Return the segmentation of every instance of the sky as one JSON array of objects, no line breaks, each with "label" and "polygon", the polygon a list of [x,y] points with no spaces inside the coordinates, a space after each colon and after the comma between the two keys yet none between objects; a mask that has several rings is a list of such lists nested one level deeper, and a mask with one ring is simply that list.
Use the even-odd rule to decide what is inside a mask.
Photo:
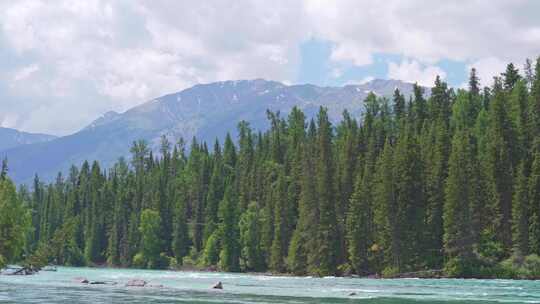
[{"label": "sky", "polygon": [[107,111],[121,112],[159,96],[184,89],[196,84],[227,80],[263,78],[288,84],[309,83],[325,86],[334,86],[363,83],[375,78],[398,79],[430,86],[438,74],[454,87],[464,87],[471,66],[478,70],[482,84],[489,85],[493,76],[503,72],[507,62],[514,62],[520,69],[527,58],[535,59],[540,54],[540,1],[532,0],[406,1],[320,0],[238,0],[234,1],[166,0],[87,0],[81,1],[43,0],[0,0],[0,125],[25,131],[64,135],[76,132]]}]

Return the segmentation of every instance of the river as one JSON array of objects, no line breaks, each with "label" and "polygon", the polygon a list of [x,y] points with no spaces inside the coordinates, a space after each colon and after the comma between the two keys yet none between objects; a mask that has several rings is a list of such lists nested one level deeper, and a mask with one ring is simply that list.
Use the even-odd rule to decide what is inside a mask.
[{"label": "river", "polygon": [[[343,278],[322,278],[271,276],[244,274],[194,272],[181,272],[150,270],[79,268],[60,267],[57,272],[44,272],[31,276],[0,276],[0,303],[200,303],[334,303],[364,303],[368,304],[423,303],[540,303],[540,281],[494,280],[426,279],[400,279],[390,280]],[[155,287],[124,287],[130,279],[142,279]],[[76,278],[85,277],[90,281],[107,281],[116,285],[90,285],[79,283]],[[219,281],[223,282],[224,290],[214,290],[210,287]]]}]

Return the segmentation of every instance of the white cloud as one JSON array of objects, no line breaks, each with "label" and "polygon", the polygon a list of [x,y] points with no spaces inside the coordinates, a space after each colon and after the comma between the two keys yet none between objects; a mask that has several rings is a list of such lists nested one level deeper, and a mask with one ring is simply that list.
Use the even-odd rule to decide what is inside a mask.
[{"label": "white cloud", "polygon": [[24,67],[18,70],[15,74],[13,78],[14,83],[15,82],[19,81],[24,80],[31,76],[31,75],[39,70],[39,66],[36,64],[32,64],[32,65]]},{"label": "white cloud", "polygon": [[250,2],[208,4],[196,2],[113,1],[93,0],[80,2],[64,1],[22,1],[0,3],[0,47],[11,51],[11,56],[23,62],[30,58],[37,63],[29,68],[28,64],[12,66],[11,71],[0,71],[0,80],[8,72],[16,83],[5,92],[10,98],[0,98],[11,109],[24,114],[15,127],[27,130],[66,134],[77,130],[104,112],[111,110],[122,111],[155,97],[182,89],[197,83],[231,79],[266,78],[280,80],[293,79],[298,60],[300,43],[309,37],[302,16],[302,3],[292,3],[284,0],[262,5]]},{"label": "white cloud", "polygon": [[397,54],[431,64],[443,59],[462,61],[493,57],[506,61],[522,61],[529,56],[537,56],[540,52],[540,44],[536,43],[540,36],[540,21],[538,17],[540,2],[523,0],[444,2],[415,0],[411,1],[391,0],[380,2],[349,0],[336,0],[330,4],[326,1],[305,1],[307,15],[318,34],[335,43],[332,59],[339,61],[351,61],[358,66],[372,63],[372,55],[377,52]]},{"label": "white cloud", "polygon": [[17,114],[10,113],[6,113],[1,117],[0,118],[0,127],[8,128],[12,128],[17,125],[17,122],[19,118]]},{"label": "white cloud", "polygon": [[[161,1],[95,0],[79,1],[57,0],[22,0],[18,1],[0,1],[0,106],[18,115],[16,120],[8,119],[13,126],[24,130],[65,134],[77,130],[104,112],[111,110],[122,111],[152,98],[202,82],[232,79],[266,78],[283,81],[294,81],[300,61],[299,45],[312,38],[332,42],[330,58],[341,69],[334,71],[333,76],[341,75],[343,65],[365,66],[373,63],[375,54],[382,53],[398,55],[408,60],[391,64],[390,77],[431,84],[435,74],[445,75],[435,64],[442,59],[471,62],[476,66],[482,80],[490,79],[492,75],[502,72],[499,62],[523,62],[526,57],[536,57],[540,52],[540,20],[538,16],[540,1],[520,0],[449,2],[415,0],[411,1],[390,0],[376,3],[365,0],[338,0],[330,2],[321,0],[289,1],[227,1],[210,3],[199,1]],[[0,121],[6,121],[6,111],[0,111]]]},{"label": "white cloud", "polygon": [[408,82],[416,82],[423,86],[432,86],[437,75],[443,79],[446,78],[446,73],[440,68],[436,66],[424,66],[417,61],[413,60],[404,60],[398,64],[391,61],[388,65],[388,77],[392,79],[402,80]]},{"label": "white cloud", "polygon": [[493,77],[498,76],[503,72],[504,72],[507,64],[508,63],[494,57],[489,57],[478,60],[467,66],[467,76],[471,69],[475,68],[477,72],[477,76],[479,77],[481,85],[484,86],[491,86],[493,83]]}]

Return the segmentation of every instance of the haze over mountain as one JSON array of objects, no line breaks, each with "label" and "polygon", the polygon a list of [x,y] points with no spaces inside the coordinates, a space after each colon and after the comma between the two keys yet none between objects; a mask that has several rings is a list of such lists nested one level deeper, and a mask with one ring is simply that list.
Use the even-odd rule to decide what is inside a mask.
[{"label": "haze over mountain", "polygon": [[57,136],[52,135],[33,133],[24,132],[9,128],[0,127],[0,151],[16,147],[22,145],[30,144],[49,141],[55,139]]},{"label": "haze over mountain", "polygon": [[0,156],[9,157],[10,175],[17,183],[25,183],[31,181],[35,173],[46,180],[51,180],[60,171],[66,172],[72,164],[79,164],[85,160],[98,160],[105,168],[122,156],[128,156],[130,147],[134,140],[145,139],[154,150],[158,147],[161,135],[167,136],[172,143],[182,137],[189,143],[193,136],[210,144],[217,138],[223,138],[229,131],[235,136],[237,122],[243,120],[248,121],[254,130],[264,130],[268,125],[265,110],[280,111],[284,116],[296,105],[310,117],[314,116],[320,106],[328,107],[330,117],[334,122],[341,118],[342,112],[346,109],[355,117],[359,117],[364,109],[363,101],[370,91],[380,96],[391,96],[397,87],[406,96],[412,93],[413,84],[395,80],[375,80],[359,85],[348,85],[341,87],[321,87],[309,84],[297,85],[287,85],[277,82],[259,79],[253,80],[228,81],[197,85],[179,92],[157,98],[122,113],[108,112],[83,129],[71,135],[27,145],[14,147],[0,152]]}]

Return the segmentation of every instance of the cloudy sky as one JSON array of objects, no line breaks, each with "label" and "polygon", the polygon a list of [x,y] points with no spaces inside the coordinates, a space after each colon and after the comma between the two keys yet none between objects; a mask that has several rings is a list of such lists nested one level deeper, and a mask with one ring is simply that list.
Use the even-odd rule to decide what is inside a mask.
[{"label": "cloudy sky", "polygon": [[28,131],[64,135],[76,131],[107,111],[124,111],[147,100],[197,84],[222,80],[264,78],[291,83],[312,83],[320,85],[339,85],[364,82],[373,78],[394,78],[429,85],[437,74],[443,77],[453,86],[461,86],[465,81],[470,67],[476,67],[484,84],[504,69],[506,63],[511,61],[521,67],[526,58],[536,58],[540,53],[540,0],[412,1],[389,0],[385,1],[299,1],[233,1],[151,0],[147,1],[115,0],[54,1],[0,0],[0,126]]}]

